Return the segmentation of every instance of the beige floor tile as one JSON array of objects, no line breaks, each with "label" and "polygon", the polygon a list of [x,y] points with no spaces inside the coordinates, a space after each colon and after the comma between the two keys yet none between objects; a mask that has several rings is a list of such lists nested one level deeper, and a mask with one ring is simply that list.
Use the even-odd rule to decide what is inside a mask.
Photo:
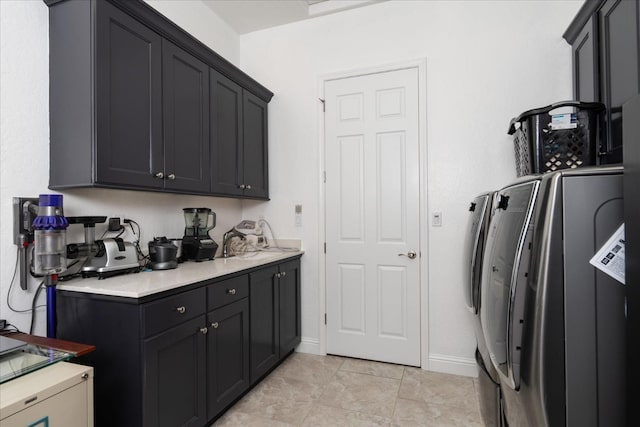
[{"label": "beige floor tile", "polygon": [[324,356],[302,353],[294,353],[286,360],[270,375],[279,376],[319,384],[327,384],[343,363],[345,359],[337,356]]},{"label": "beige floor tile", "polygon": [[420,401],[403,399],[399,398],[396,403],[392,424],[395,427],[423,426],[436,427],[482,427],[479,412],[464,408],[455,408],[445,405],[428,403]]},{"label": "beige floor tile", "polygon": [[227,413],[213,424],[214,427],[294,427],[295,425],[257,416],[252,414],[243,413],[232,408]]},{"label": "beige floor tile", "polygon": [[390,418],[346,410],[344,409],[315,404],[309,414],[305,419],[302,425],[304,427],[363,427],[386,426],[390,426]]},{"label": "beige floor tile", "polygon": [[406,367],[405,368],[398,396],[400,398],[426,402],[427,403],[445,405],[471,411],[478,411],[478,403],[472,378],[468,377],[426,371],[419,368]]},{"label": "beige floor tile", "polygon": [[400,380],[378,377],[357,373],[338,371],[331,382],[327,384],[323,393],[319,399],[318,403],[329,406],[386,417],[391,417],[400,384]]},{"label": "beige floor tile", "polygon": [[381,377],[397,379],[401,379],[404,371],[404,366],[386,363],[357,359],[346,358],[340,369],[342,371],[346,371],[367,374]]},{"label": "beige floor tile", "polygon": [[242,413],[296,425],[300,425],[311,409],[312,405],[322,393],[324,386],[280,376],[270,376],[265,379],[232,408]]}]

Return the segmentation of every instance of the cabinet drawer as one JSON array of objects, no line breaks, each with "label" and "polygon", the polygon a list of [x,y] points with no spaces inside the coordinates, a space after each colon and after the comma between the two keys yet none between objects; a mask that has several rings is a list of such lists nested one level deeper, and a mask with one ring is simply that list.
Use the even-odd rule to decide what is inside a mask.
[{"label": "cabinet drawer", "polygon": [[159,301],[147,304],[143,308],[143,318],[144,336],[147,337],[155,334],[188,320],[205,313],[205,288],[200,288],[163,299]]},{"label": "cabinet drawer", "polygon": [[208,311],[228,304],[235,301],[239,300],[248,296],[249,283],[248,275],[245,275],[213,284],[208,287],[207,304],[208,302]]}]

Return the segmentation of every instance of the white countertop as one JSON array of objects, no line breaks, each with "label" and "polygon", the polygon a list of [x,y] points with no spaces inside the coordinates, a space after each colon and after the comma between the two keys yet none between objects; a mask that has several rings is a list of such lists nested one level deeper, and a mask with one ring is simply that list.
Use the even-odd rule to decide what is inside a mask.
[{"label": "white countertop", "polygon": [[278,252],[264,251],[242,257],[218,258],[212,261],[204,261],[200,262],[188,261],[179,264],[176,269],[167,270],[143,271],[139,273],[125,274],[100,280],[96,278],[80,278],[58,284],[57,289],[61,290],[131,298],[139,298],[174,289],[187,285],[227,275],[251,268],[303,254],[305,251],[296,251]]}]

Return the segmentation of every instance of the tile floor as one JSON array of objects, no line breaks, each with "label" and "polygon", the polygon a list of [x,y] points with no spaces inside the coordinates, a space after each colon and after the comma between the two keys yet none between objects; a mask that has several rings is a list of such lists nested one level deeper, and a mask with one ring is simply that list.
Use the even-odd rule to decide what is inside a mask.
[{"label": "tile floor", "polygon": [[213,425],[222,427],[241,426],[271,427],[308,426],[441,426],[482,427],[476,394],[476,382],[472,378],[425,371],[417,368],[332,356],[320,356],[302,353],[295,353],[231,408]]}]

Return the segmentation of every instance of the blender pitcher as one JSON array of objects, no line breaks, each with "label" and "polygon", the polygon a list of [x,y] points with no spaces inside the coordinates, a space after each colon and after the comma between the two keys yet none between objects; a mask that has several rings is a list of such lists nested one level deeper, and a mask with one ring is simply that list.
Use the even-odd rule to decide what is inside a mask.
[{"label": "blender pitcher", "polygon": [[183,253],[183,259],[187,260],[192,259],[198,262],[206,259],[213,260],[218,246],[216,242],[209,236],[208,232],[216,226],[216,214],[210,208],[184,208],[183,210],[185,221],[185,232],[182,243]]}]

